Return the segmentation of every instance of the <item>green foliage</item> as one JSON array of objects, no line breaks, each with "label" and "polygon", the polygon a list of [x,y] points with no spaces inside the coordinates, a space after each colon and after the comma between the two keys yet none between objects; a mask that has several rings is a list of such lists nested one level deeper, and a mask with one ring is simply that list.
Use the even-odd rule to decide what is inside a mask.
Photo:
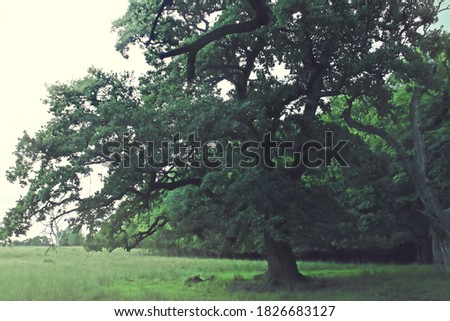
[{"label": "green foliage", "polygon": [[[447,43],[438,37],[424,39],[418,30],[429,27],[436,15],[434,3],[399,2],[289,1],[266,2],[259,1],[231,3],[225,6],[177,2],[163,13],[158,22],[155,39],[150,39],[151,24],[158,8],[154,1],[132,1],[128,10],[114,25],[119,37],[117,48],[126,58],[128,47],[138,44],[144,51],[151,69],[137,80],[130,73],[114,74],[91,68],[85,78],[65,84],[58,83],[48,88],[47,104],[52,118],[34,137],[24,133],[16,148],[16,164],[6,173],[10,182],[18,182],[28,189],[4,219],[3,237],[26,234],[33,220],[43,221],[55,216],[67,218],[75,232],[87,227],[87,247],[94,250],[122,248],[130,250],[163,227],[165,235],[220,251],[261,249],[261,233],[268,232],[275,240],[326,247],[342,242],[342,234],[356,230],[361,237],[376,224],[381,228],[373,235],[382,239],[379,243],[389,243],[382,233],[381,219],[392,219],[392,209],[382,209],[376,205],[384,196],[382,187],[386,182],[382,180],[372,187],[336,169],[316,173],[301,167],[291,171],[283,166],[270,170],[261,166],[252,169],[224,168],[213,170],[195,168],[190,161],[184,169],[171,163],[167,166],[142,166],[137,159],[141,150],[117,148],[123,160],[130,166],[109,166],[120,158],[104,155],[102,148],[105,143],[122,140],[124,133],[131,140],[145,142],[171,141],[176,133],[184,135],[195,133],[203,142],[213,140],[225,144],[232,141],[260,140],[269,131],[278,139],[295,141],[297,149],[302,141],[323,136],[324,127],[320,120],[320,114],[336,108],[328,98],[351,93],[373,91],[378,94],[369,97],[377,110],[360,110],[362,118],[379,121],[390,115],[393,97],[383,82],[395,69],[397,78],[404,80],[422,55],[414,48],[423,41],[433,45],[430,53],[435,60],[441,58],[435,49]],[[271,19],[250,32],[227,33],[210,41],[203,37],[212,31],[217,32],[261,16],[261,10]],[[194,48],[189,54],[187,69],[184,55],[173,54],[185,45]],[[83,183],[99,175],[96,190],[86,191]],[[227,95],[220,93],[224,80],[232,86]],[[153,156],[160,160],[165,149],[157,145]],[[383,168],[373,164],[366,170],[378,174]],[[431,67],[419,69],[424,78],[433,71]],[[276,66],[284,71],[284,78],[274,74]],[[387,163],[383,155],[373,161]],[[192,66],[197,77],[186,78],[186,74],[192,75]],[[350,184],[344,189],[338,179]]]},{"label": "green foliage", "polygon": [[[391,226],[396,221],[406,228],[402,234],[395,231],[389,235],[395,239],[407,238],[417,243],[426,243],[430,228],[442,228],[448,235],[448,226],[435,223],[433,215],[447,221],[437,212],[433,213],[427,203],[432,198],[439,208],[447,208],[450,204],[447,197],[449,190],[448,167],[441,162],[447,154],[445,147],[448,143],[450,119],[448,114],[449,70],[447,51],[450,34],[439,30],[427,32],[422,36],[414,35],[412,41],[414,45],[405,52],[403,61],[389,76],[377,81],[370,91],[359,88],[354,95],[338,97],[332,100],[332,112],[324,117],[325,121],[342,122],[338,117],[342,114],[350,125],[363,131],[352,130],[365,141],[373,152],[389,161],[383,166],[385,173],[379,173],[381,178],[374,177],[370,181],[371,195],[379,195],[385,206],[389,211],[383,222],[382,230],[386,230],[385,225]],[[372,203],[367,193],[359,191],[350,194],[350,199],[356,199],[357,207],[350,205],[351,210],[362,210]],[[369,216],[360,216],[364,225],[375,219],[371,211]],[[424,169],[420,168],[421,159],[424,159]],[[382,182],[377,193],[376,188],[377,182]],[[362,176],[366,179],[372,175],[368,173]],[[423,149],[418,147],[423,138]],[[423,90],[418,97],[418,89]],[[412,234],[405,236],[406,231]],[[377,173],[373,167],[372,173]]]},{"label": "green foliage", "polygon": [[410,241],[417,242],[427,238],[427,233],[415,228],[425,222],[416,218],[412,219],[416,213],[412,213],[410,200],[401,202],[399,198],[413,191],[405,178],[395,184],[392,179],[398,172],[398,166],[391,166],[395,162],[395,158],[381,150],[371,150],[370,136],[359,136],[350,132],[344,127],[343,120],[335,116],[339,107],[334,100],[332,112],[322,114],[323,126],[332,131],[341,139],[345,139],[349,141],[343,155],[349,167],[343,168],[336,165],[329,167],[324,171],[315,171],[303,176],[303,180],[307,186],[314,190],[318,188],[326,189],[331,200],[329,211],[338,217],[333,221],[329,221],[331,215],[323,216],[328,219],[327,223],[333,222],[332,227],[325,230],[327,243],[299,243],[300,248],[304,251],[313,250],[325,253],[332,253],[338,251],[343,251],[347,253],[362,253],[366,251],[368,255],[394,248],[399,245]]},{"label": "green foliage", "polygon": [[47,246],[47,247],[51,244],[51,240],[48,237],[44,236],[37,236],[35,237],[26,239],[22,241],[17,240],[13,241],[12,240],[12,245],[15,246]]},{"label": "green foliage", "polygon": [[64,230],[61,234],[59,241],[59,246],[83,246],[85,241],[83,235],[79,232],[74,231],[70,229]]}]

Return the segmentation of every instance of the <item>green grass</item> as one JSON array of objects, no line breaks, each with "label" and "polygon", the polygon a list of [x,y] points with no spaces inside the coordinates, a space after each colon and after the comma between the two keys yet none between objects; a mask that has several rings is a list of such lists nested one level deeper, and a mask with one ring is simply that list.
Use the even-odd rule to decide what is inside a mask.
[{"label": "green grass", "polygon": [[[294,291],[274,291],[253,280],[254,276],[264,272],[267,264],[263,261],[225,260],[189,258],[173,258],[149,256],[138,250],[128,253],[121,251],[110,253],[87,253],[81,248],[58,248],[58,252],[44,255],[45,248],[33,247],[18,247],[14,248],[0,248],[0,300],[172,300],[450,300],[450,278],[437,276],[430,265],[407,265],[345,264],[314,262],[299,262],[299,269],[312,280]],[[191,285],[186,284],[186,279],[197,275],[204,279],[214,275],[213,280]]]}]

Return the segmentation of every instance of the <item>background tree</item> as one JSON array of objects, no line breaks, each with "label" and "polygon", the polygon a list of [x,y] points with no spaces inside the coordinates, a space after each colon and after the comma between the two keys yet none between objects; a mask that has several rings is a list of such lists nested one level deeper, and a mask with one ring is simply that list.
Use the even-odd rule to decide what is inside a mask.
[{"label": "background tree", "polygon": [[61,238],[60,236],[59,246],[83,246],[85,242],[84,243],[84,238],[82,234],[78,231],[78,232],[68,228],[61,232]]},{"label": "background tree", "polygon": [[35,237],[26,239],[22,241],[16,240],[12,242],[12,245],[17,246],[44,246],[48,247],[52,242],[52,240],[45,236],[37,236]]},{"label": "background tree", "polygon": [[[304,177],[307,184],[324,186],[328,189],[340,208],[344,209],[337,225],[327,233],[333,237],[327,246],[316,248],[317,253],[344,260],[410,262],[416,259],[422,262],[427,262],[428,242],[429,237],[428,231],[423,227],[427,225],[426,220],[416,217],[418,202],[414,189],[406,178],[400,164],[396,160],[396,155],[382,143],[381,139],[349,132],[346,128],[345,122],[341,117],[342,109],[338,99],[331,100],[333,107],[330,111],[321,115],[326,126],[340,137],[349,141],[347,150],[343,151],[343,157],[349,165],[348,169],[337,166],[328,167],[326,171],[316,171]],[[401,248],[408,251],[403,254],[398,252]]]},{"label": "background tree", "polygon": [[[370,92],[364,89],[358,92],[353,92],[348,100],[348,106],[343,115],[349,126],[381,138],[395,151],[422,204],[423,208],[415,211],[423,214],[431,226],[433,245],[433,260],[438,272],[448,273],[450,269],[450,213],[448,175],[448,166],[444,165],[450,135],[448,113],[449,105],[449,73],[448,56],[450,47],[449,34],[438,30],[427,32],[423,35],[416,33],[409,35],[417,45],[404,52],[404,61],[388,79],[381,79],[372,87]],[[371,115],[370,119],[354,117],[361,113]]]}]

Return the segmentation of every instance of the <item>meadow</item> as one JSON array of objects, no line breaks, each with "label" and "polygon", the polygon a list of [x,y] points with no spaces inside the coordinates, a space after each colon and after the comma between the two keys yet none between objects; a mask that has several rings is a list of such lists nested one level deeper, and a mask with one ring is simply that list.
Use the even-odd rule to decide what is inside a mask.
[{"label": "meadow", "polygon": [[[155,300],[450,300],[450,278],[437,276],[430,265],[402,265],[348,264],[321,262],[298,262],[299,268],[311,280],[293,291],[277,291],[253,279],[254,276],[265,272],[266,263],[262,261],[255,261],[220,259],[179,258],[151,256],[140,250],[135,250],[129,253],[123,251],[87,253],[82,247],[59,247],[56,253],[43,254],[47,248],[41,247],[0,248],[0,300],[144,300],[148,301]],[[194,282],[197,275],[203,282]]]}]

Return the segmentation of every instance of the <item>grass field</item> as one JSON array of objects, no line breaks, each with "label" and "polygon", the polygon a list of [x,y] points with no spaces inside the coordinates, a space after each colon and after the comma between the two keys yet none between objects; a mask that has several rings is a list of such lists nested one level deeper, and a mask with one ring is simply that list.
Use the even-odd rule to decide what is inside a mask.
[{"label": "grass field", "polygon": [[[437,276],[430,265],[405,265],[343,264],[316,262],[299,262],[300,270],[312,280],[295,291],[274,291],[252,279],[265,271],[266,263],[262,261],[224,260],[188,258],[173,258],[149,256],[138,250],[128,253],[121,251],[110,253],[87,253],[81,248],[59,248],[56,254],[44,255],[45,247],[17,247],[15,248],[0,248],[0,300],[174,300],[450,300],[450,279]],[[189,284],[185,280],[195,276],[210,280],[204,282]]]}]

